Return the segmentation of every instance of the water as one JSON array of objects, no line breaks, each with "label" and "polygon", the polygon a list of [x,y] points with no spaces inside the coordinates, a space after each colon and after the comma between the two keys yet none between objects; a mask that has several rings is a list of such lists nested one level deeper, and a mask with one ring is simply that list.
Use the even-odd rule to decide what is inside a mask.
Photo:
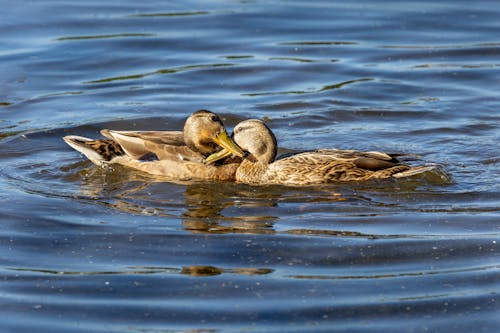
[{"label": "water", "polygon": [[[500,225],[499,144],[500,10],[495,1],[415,1],[411,2],[387,1],[206,1],[148,2],[126,1],[55,1],[16,2],[3,0],[0,18],[0,224],[0,332],[357,332],[496,332],[500,324],[498,298],[500,283],[499,243]],[[167,183],[118,167],[109,170],[97,168],[60,140],[69,133],[97,138],[99,129],[180,129],[186,116],[201,107],[220,113],[229,128],[245,118],[264,118],[275,132],[283,150],[325,147],[415,153],[425,162],[438,163],[446,172],[406,180],[301,188],[273,186],[257,187],[227,183]]]}]

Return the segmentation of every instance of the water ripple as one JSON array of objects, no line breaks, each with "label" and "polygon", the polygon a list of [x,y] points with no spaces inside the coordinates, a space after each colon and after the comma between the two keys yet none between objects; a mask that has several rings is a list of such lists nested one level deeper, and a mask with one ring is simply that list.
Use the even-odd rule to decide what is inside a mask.
[{"label": "water ripple", "polygon": [[358,79],[350,80],[342,82],[326,85],[320,88],[314,89],[305,90],[287,91],[272,92],[268,92],[248,93],[242,94],[242,96],[248,96],[252,97],[261,96],[287,95],[315,94],[330,90],[339,89],[344,87],[348,85],[365,82],[369,82],[375,80],[372,78],[360,78]]},{"label": "water ripple", "polygon": [[134,14],[130,16],[133,17],[147,17],[145,18],[152,17],[176,17],[181,16],[179,17],[186,16],[190,16],[207,15],[211,13],[208,11],[187,11],[185,12],[172,12],[152,13],[148,13]]},{"label": "water ripple", "polygon": [[[275,1],[91,2],[43,0],[26,3],[12,1],[2,8],[0,58],[2,66],[0,107],[0,275],[2,294],[0,332],[154,332],[358,332],[493,332],[498,330],[500,212],[498,87],[499,69],[498,7],[484,1],[471,3],[426,1],[390,2]],[[219,113],[229,130],[246,118],[262,118],[276,134],[282,154],[318,148],[377,150],[406,154],[408,163],[440,165],[440,170],[409,179],[353,183],[313,187],[251,186],[226,182],[167,181],[119,167],[98,168],[67,146],[61,138],[69,133],[98,139],[102,128],[126,130],[180,130],[188,114],[203,107]]]},{"label": "water ripple", "polygon": [[115,77],[111,77],[94,80],[83,82],[85,84],[106,83],[115,81],[119,81],[141,79],[150,76],[157,75],[174,74],[182,72],[215,68],[222,67],[235,66],[231,63],[215,63],[213,64],[204,64],[181,66],[182,67],[161,69],[150,72],[120,76]]},{"label": "water ripple", "polygon": [[152,37],[156,36],[156,34],[148,33],[122,33],[118,34],[97,35],[87,36],[72,36],[60,37],[55,40],[58,41],[76,41],[85,40],[102,39],[123,38],[137,37],[141,38],[146,37]]}]

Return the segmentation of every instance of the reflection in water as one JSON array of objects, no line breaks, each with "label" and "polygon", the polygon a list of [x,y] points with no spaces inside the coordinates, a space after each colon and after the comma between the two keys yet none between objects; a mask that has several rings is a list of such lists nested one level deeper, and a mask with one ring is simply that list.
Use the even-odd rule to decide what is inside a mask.
[{"label": "reflection in water", "polygon": [[459,269],[445,269],[441,270],[437,269],[427,271],[411,272],[397,273],[370,275],[292,275],[288,277],[298,279],[304,279],[311,280],[309,279],[328,280],[348,280],[371,279],[388,279],[410,277],[432,276],[439,275],[445,275],[469,273],[491,272],[495,272],[496,270],[500,269],[500,265],[490,265],[486,266],[474,267],[469,268]]},{"label": "reflection in water", "polygon": [[[483,0],[472,6],[460,1],[377,2],[291,1],[107,1],[42,0],[29,2],[13,1],[2,7],[2,80],[0,95],[0,332],[126,332],[159,333],[376,331],[381,332],[498,332],[500,173],[498,126],[500,53],[498,30],[499,7]],[[443,164],[453,179],[438,173],[402,180],[331,185],[312,188],[254,187],[229,183],[172,183],[115,166],[109,169],[97,168],[70,150],[60,138],[71,133],[95,138],[101,128],[128,130],[170,130],[182,128],[186,116],[201,107],[221,112],[228,127],[248,118],[265,118],[287,147],[299,150],[321,147],[418,153],[425,160]]]},{"label": "reflection in water", "polygon": [[[273,233],[273,223],[279,219],[275,216],[263,215],[234,214],[240,209],[255,209],[274,207],[278,204],[279,197],[273,198],[257,192],[251,187],[228,183],[180,182],[176,184],[119,166],[114,166],[110,168],[97,168],[86,161],[73,164],[64,168],[66,180],[71,182],[80,181],[79,194],[71,196],[84,200],[89,200],[128,213],[139,215],[149,215],[161,217],[172,217],[182,219],[183,228],[193,233]],[[224,214],[225,209],[236,208],[231,210],[232,214]],[[179,195],[172,195],[172,191],[176,191]]]},{"label": "reflection in water", "polygon": [[134,14],[130,16],[132,17],[165,17],[186,16],[207,15],[211,13],[207,11],[194,11],[190,12],[176,12],[156,13],[150,13]]},{"label": "reflection in water", "polygon": [[90,39],[102,39],[121,38],[140,37],[138,38],[151,37],[155,36],[155,34],[145,33],[122,33],[120,34],[114,34],[100,35],[74,36],[60,37],[55,40],[60,41],[74,41]]},{"label": "reflection in water", "polygon": [[352,45],[356,45],[360,44],[356,42],[344,41],[296,41],[292,42],[283,42],[279,44],[281,45],[302,46],[312,46],[331,45],[345,45],[347,46]]},{"label": "reflection in water", "polygon": [[140,79],[150,76],[155,75],[175,74],[177,73],[195,70],[215,68],[222,67],[232,66],[235,64],[229,63],[215,63],[213,64],[202,64],[182,66],[181,67],[160,69],[150,72],[114,77],[109,77],[85,82],[86,84],[90,84],[107,83],[115,81],[133,80]]},{"label": "reflection in water", "polygon": [[217,267],[211,266],[184,266],[181,271],[182,275],[183,274],[194,276],[210,276],[219,275],[225,273],[247,275],[264,275],[272,273],[274,270],[266,268],[237,268],[225,269]]},{"label": "reflection in water", "polygon": [[194,266],[183,266],[182,268],[166,267],[127,267],[122,270],[112,271],[68,271],[31,268],[8,268],[12,271],[23,272],[29,272],[53,275],[137,275],[160,274],[179,274],[195,276],[211,276],[223,274],[257,275],[263,275],[272,273],[275,270],[267,268],[223,268],[212,266],[205,266],[198,265]]},{"label": "reflection in water", "polygon": [[[292,229],[286,231],[286,233],[296,235],[318,236],[322,236],[347,237],[357,237],[369,239],[373,239],[382,238],[379,236],[367,234],[351,231],[329,230],[303,229]],[[383,238],[388,238],[389,236],[384,235]]]},{"label": "reflection in water", "polygon": [[[184,229],[196,233],[273,233],[273,223],[279,219],[273,216],[254,215],[250,216],[241,215],[225,216],[221,212],[228,207],[251,207],[255,208],[264,207],[272,207],[277,205],[276,200],[260,200],[251,195],[255,192],[247,190],[246,187],[239,188],[233,184],[216,183],[212,184],[200,184],[188,185],[184,193],[185,205],[186,209],[183,214],[183,225]],[[250,199],[243,201],[240,198]]]},{"label": "reflection in water", "polygon": [[244,96],[249,96],[253,97],[262,96],[287,95],[292,95],[313,94],[320,93],[325,91],[343,88],[344,86],[353,84],[357,83],[368,82],[375,80],[372,78],[360,78],[358,79],[350,80],[333,84],[325,85],[319,88],[315,88],[306,90],[280,91],[268,92],[258,92],[241,94]]},{"label": "reflection in water", "polygon": [[[427,186],[448,184],[451,180],[437,169],[410,179],[326,185],[313,187],[251,186],[226,182],[173,182],[116,165],[100,168],[83,160],[56,168],[46,165],[17,165],[17,171],[6,169],[7,175],[20,186],[31,192],[48,196],[67,197],[108,207],[130,214],[175,219],[182,222],[175,226],[195,234],[269,234],[282,233],[298,235],[333,237],[356,237],[370,239],[389,237],[403,237],[400,233],[392,235],[380,235],[350,230],[338,225],[331,228],[325,228],[319,225],[311,226],[298,226],[288,221],[302,221],[308,215],[327,215],[333,210],[348,216],[375,216],[395,207],[401,207],[411,211],[416,210],[433,212],[442,211],[446,212],[448,208],[437,207],[433,202],[436,195],[425,190]],[[59,183],[61,179],[66,183],[79,183],[78,193],[66,186],[60,188]],[[39,182],[31,182],[19,176],[20,171],[30,173],[29,177],[37,177]],[[425,205],[425,200],[419,199],[420,204],[415,206],[417,195],[430,201],[430,205]],[[281,221],[280,227],[276,230],[277,221]]]},{"label": "reflection in water", "polygon": [[[273,223],[265,221],[259,221],[251,222],[245,220],[245,217],[241,217],[242,221],[232,220],[227,223],[223,223],[214,221],[208,221],[193,219],[185,219],[183,222],[183,228],[193,233],[238,233],[261,234],[268,234],[275,233],[273,227]],[[249,218],[250,221],[253,218]]]},{"label": "reflection in water", "polygon": [[407,237],[402,235],[376,235],[347,230],[312,228],[297,228],[292,225],[277,231],[274,224],[285,218],[267,212],[286,212],[288,205],[293,205],[296,214],[325,213],[333,208],[349,212],[351,207],[355,209],[350,213],[359,216],[366,215],[366,210],[358,211],[361,204],[382,209],[394,207],[395,203],[383,203],[358,192],[377,189],[381,194],[392,195],[396,185],[403,195],[409,191],[413,191],[422,183],[417,179],[404,182],[397,181],[389,182],[368,182],[352,185],[313,187],[315,188],[299,188],[276,186],[257,187],[225,182],[182,182],[174,184],[119,166],[107,169],[101,169],[86,163],[78,167],[85,167],[77,171],[77,175],[83,176],[79,198],[91,200],[126,213],[147,216],[169,217],[182,220],[182,229],[195,234],[222,234],[226,233],[249,234],[274,234],[278,233],[298,235],[332,237],[353,237],[369,239]]},{"label": "reflection in water", "polygon": [[[402,183],[396,181],[388,183],[379,182],[363,183],[353,187],[338,186],[334,187],[328,186],[307,189],[276,186],[259,187],[223,182],[185,182],[174,184],[118,166],[115,168],[101,169],[87,163],[72,165],[85,168],[76,171],[77,176],[83,176],[79,198],[93,201],[123,212],[137,215],[167,217],[182,220],[182,229],[194,234],[278,234],[371,239],[408,237],[408,235],[379,235],[347,230],[312,228],[297,228],[293,226],[277,231],[274,225],[285,217],[264,214],[279,208],[285,209],[291,203],[298,214],[314,213],[320,204],[324,205],[318,212],[328,211],[333,207],[345,209],[351,206],[355,207],[362,203],[381,208],[394,207],[393,203],[378,202],[357,192],[378,188],[381,192],[394,190],[394,185],[398,184],[401,194],[413,190],[419,185],[418,179]],[[346,203],[347,207],[338,206]]]}]

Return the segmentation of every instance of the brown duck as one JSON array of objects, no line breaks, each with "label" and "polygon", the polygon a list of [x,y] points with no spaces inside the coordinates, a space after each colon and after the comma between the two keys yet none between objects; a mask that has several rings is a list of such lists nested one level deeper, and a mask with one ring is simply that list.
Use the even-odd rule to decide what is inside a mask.
[{"label": "brown duck", "polygon": [[[433,166],[421,166],[413,167],[399,162],[396,158],[398,156],[379,152],[364,152],[352,150],[345,150],[323,149],[300,153],[274,161],[277,153],[277,142],[273,133],[261,120],[251,119],[240,123],[234,128],[233,139],[247,154],[245,158],[236,171],[236,181],[249,184],[309,185],[351,181],[360,181],[375,179],[407,177],[433,169]],[[206,163],[212,163],[233,153],[225,149],[211,155],[206,159]]]},{"label": "brown duck", "polygon": [[244,154],[228,135],[219,116],[212,112],[205,110],[199,110],[187,118],[183,131],[117,131],[104,129],[100,132],[109,139],[95,140],[83,137],[71,135],[63,138],[70,146],[83,154],[96,165],[119,164],[157,176],[161,176],[177,180],[200,179],[234,180],[237,163],[223,163],[219,165],[209,165],[203,163],[205,157],[218,151],[222,146],[226,152],[232,152],[241,158]]}]

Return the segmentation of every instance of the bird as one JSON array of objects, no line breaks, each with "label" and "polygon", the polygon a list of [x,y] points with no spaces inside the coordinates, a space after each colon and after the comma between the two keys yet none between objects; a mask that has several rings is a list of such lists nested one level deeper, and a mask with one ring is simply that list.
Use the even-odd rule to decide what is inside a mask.
[{"label": "bird", "polygon": [[[242,183],[260,185],[278,184],[296,186],[325,184],[330,183],[368,180],[373,179],[400,178],[418,174],[433,169],[433,166],[411,166],[401,163],[397,158],[401,155],[372,151],[367,152],[352,150],[324,149],[303,152],[275,160],[277,152],[277,140],[270,128],[263,121],[256,119],[250,119],[241,122],[234,127],[233,134],[233,140],[247,154],[236,170],[235,181]],[[204,162],[209,164],[228,156],[231,152],[224,149],[209,156]]]},{"label": "bird", "polygon": [[[101,134],[107,139],[95,140],[80,136],[70,135],[63,137],[64,141],[73,148],[83,154],[96,165],[103,166],[113,164],[118,164],[157,176],[161,176],[178,180],[197,179],[234,180],[238,159],[244,156],[244,152],[237,146],[229,136],[219,116],[209,110],[198,110],[188,117],[182,131],[118,131],[106,129],[101,130]],[[216,165],[203,163],[204,159],[211,154],[216,152],[222,148],[234,153],[237,158]]]}]

